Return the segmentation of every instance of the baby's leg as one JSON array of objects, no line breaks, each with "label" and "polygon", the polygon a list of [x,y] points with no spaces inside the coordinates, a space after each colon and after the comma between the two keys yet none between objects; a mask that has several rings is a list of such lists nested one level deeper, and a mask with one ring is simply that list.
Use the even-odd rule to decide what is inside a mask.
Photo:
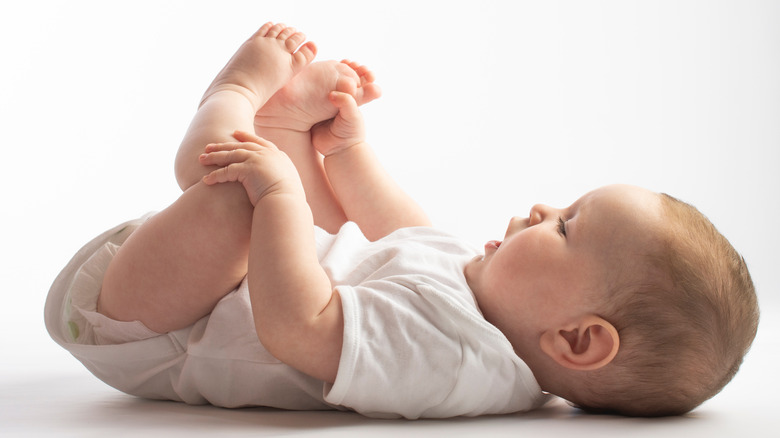
[{"label": "baby's leg", "polygon": [[286,83],[312,61],[316,52],[314,44],[309,42],[297,49],[306,37],[292,28],[267,23],[246,42],[239,49],[215,79],[204,95],[200,106],[180,146],[175,163],[175,171],[180,187],[184,190],[199,182],[204,175],[214,170],[201,165],[198,158],[207,143],[235,141],[231,134],[237,130],[250,132],[253,128],[255,114]]},{"label": "baby's leg", "polygon": [[185,191],[176,202],[147,221],[127,239],[107,269],[99,300],[99,311],[107,316],[124,321],[139,320],[155,331],[166,332],[186,327],[209,313],[220,299],[238,285],[247,272],[248,249],[253,209],[242,186],[236,182],[210,187],[199,181],[210,169],[199,164],[198,157],[208,143],[232,140],[234,130],[252,130],[255,113],[278,89],[312,60],[316,49],[310,42],[295,51],[303,41],[303,35],[281,25],[266,24],[241,47],[211,85],[182,143],[176,162],[177,178]]},{"label": "baby's leg", "polygon": [[328,94],[337,88],[343,89],[353,95],[359,104],[366,103],[379,97],[381,93],[378,86],[374,82],[374,76],[368,69],[355,63],[349,62],[324,61],[311,64],[274,95],[257,113],[254,122],[257,135],[272,141],[292,159],[298,171],[304,186],[308,202],[314,216],[315,224],[330,232],[336,232],[347,219],[341,206],[335,196],[323,168],[322,158],[311,145],[310,130],[314,124],[334,117],[338,111],[328,99]]}]

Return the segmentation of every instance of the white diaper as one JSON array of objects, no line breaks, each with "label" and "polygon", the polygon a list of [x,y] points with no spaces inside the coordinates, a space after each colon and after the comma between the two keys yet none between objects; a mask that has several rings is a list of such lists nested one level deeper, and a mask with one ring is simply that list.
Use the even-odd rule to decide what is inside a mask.
[{"label": "white diaper", "polygon": [[212,312],[189,327],[163,334],[156,333],[140,322],[120,322],[96,312],[97,302],[106,268],[126,238],[146,220],[148,216],[112,228],[86,244],[72,259],[53,283],[47,298],[45,313],[46,326],[52,338],[80,361],[97,377],[121,391],[145,398],[173,400],[194,404],[211,403],[223,407],[268,406],[289,409],[333,409],[323,399],[323,382],[306,375],[282,363],[268,352],[259,341],[255,329],[246,281],[219,301]]},{"label": "white diaper", "polygon": [[114,320],[96,311],[97,302],[106,269],[117,252],[119,246],[111,242],[107,242],[94,253],[76,272],[71,286],[68,291],[63,309],[63,324],[67,325],[67,333],[70,337],[70,341],[80,344],[95,345],[117,344],[146,339],[160,335],[139,321],[126,322]]}]

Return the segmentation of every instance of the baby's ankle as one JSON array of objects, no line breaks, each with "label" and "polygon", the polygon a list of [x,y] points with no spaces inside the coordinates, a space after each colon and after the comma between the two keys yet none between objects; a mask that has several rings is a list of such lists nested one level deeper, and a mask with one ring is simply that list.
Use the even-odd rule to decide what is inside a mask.
[{"label": "baby's ankle", "polygon": [[204,95],[198,107],[202,107],[206,102],[217,99],[221,100],[224,99],[239,100],[248,102],[252,110],[256,112],[262,105],[265,100],[264,96],[261,96],[256,92],[246,87],[237,84],[229,83],[224,83],[211,88]]}]

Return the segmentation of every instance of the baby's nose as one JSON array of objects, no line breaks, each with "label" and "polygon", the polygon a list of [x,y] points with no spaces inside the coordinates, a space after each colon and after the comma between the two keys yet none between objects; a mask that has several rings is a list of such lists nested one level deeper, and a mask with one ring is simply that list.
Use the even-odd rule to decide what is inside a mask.
[{"label": "baby's nose", "polygon": [[532,207],[530,213],[529,220],[529,224],[532,226],[542,222],[547,219],[556,217],[560,215],[561,211],[555,208],[542,204],[537,204]]},{"label": "baby's nose", "polygon": [[547,214],[549,207],[542,204],[535,204],[531,209],[529,213],[529,225],[535,225],[542,222]]}]

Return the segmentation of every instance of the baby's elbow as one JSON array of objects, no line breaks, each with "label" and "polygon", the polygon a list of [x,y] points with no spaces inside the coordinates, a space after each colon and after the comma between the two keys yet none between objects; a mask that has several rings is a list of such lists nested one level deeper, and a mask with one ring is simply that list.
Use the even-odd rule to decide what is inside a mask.
[{"label": "baby's elbow", "polygon": [[264,324],[256,319],[255,323],[258,338],[260,342],[270,354],[280,361],[289,366],[312,377],[332,384],[336,378],[341,354],[343,335],[343,320],[340,315],[331,315],[324,312],[315,318],[305,321],[290,322],[288,326]]}]

